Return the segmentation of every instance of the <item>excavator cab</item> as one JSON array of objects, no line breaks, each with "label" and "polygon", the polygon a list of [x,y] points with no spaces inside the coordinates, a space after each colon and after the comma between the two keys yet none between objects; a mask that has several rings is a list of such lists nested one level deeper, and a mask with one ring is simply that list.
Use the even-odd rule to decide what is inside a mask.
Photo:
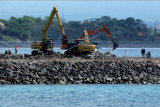
[{"label": "excavator cab", "polygon": [[48,38],[47,40],[46,38],[46,43],[48,47],[49,48],[53,49],[54,44],[53,43],[53,39],[52,38]]}]

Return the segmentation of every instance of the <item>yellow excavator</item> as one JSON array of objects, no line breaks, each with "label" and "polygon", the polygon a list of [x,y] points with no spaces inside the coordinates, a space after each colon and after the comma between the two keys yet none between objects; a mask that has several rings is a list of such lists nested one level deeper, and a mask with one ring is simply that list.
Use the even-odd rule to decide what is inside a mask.
[{"label": "yellow excavator", "polygon": [[95,51],[96,47],[99,44],[95,43],[89,43],[89,41],[88,36],[99,33],[100,32],[104,31],[112,42],[113,42],[113,50],[117,48],[118,46],[118,44],[115,38],[112,34],[109,29],[106,25],[102,25],[102,28],[98,29],[90,30],[92,31],[86,31],[86,29],[82,35],[81,35],[80,39],[76,39],[72,42],[70,43],[66,42],[69,41],[65,38],[62,39],[62,44],[61,49],[67,50],[65,52],[65,54],[68,54],[79,55],[88,54],[92,52]]},{"label": "yellow excavator", "polygon": [[[55,15],[57,16],[57,19],[61,29],[63,36],[64,37],[66,37],[64,29],[59,16],[58,12],[58,8],[56,7],[54,7],[52,11],[48,20],[43,29],[43,34],[42,41],[37,41],[32,43],[31,46],[32,49],[36,49],[34,50],[33,50],[31,54],[34,55],[50,54],[54,53],[53,52],[53,38],[48,38],[46,37],[48,29]],[[68,42],[67,40],[66,42]]]}]

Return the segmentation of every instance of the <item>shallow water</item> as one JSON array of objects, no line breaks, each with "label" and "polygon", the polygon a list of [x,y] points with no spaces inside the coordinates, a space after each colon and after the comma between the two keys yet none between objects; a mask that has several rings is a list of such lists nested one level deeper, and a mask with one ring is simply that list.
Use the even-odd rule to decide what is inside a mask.
[{"label": "shallow water", "polygon": [[[121,56],[136,57],[141,57],[141,48],[118,48],[114,50],[106,48],[100,48],[99,51],[103,53],[106,52],[110,51],[112,53],[118,56],[123,57]],[[154,57],[160,57],[160,48],[145,48],[147,53],[149,51],[151,52],[151,56]],[[32,49],[30,48],[18,48],[18,54],[31,54]],[[0,48],[0,53],[4,53],[6,51],[4,50],[10,49],[12,53],[16,53],[15,52],[14,48]],[[55,53],[56,52],[59,52],[64,53],[65,50],[61,50],[60,48],[54,48]]]},{"label": "shallow water", "polygon": [[136,107],[159,107],[160,105],[160,85],[109,85],[105,85],[99,84],[101,85],[0,85],[0,107],[104,107],[108,106],[117,107],[129,107],[127,106]]}]

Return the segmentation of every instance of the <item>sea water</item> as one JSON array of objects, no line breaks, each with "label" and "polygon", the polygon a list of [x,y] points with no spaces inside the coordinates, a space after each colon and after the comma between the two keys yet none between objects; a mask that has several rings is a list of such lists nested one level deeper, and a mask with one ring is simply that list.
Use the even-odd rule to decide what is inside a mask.
[{"label": "sea water", "polygon": [[104,85],[100,84],[92,85],[85,84],[87,85],[0,85],[0,107],[160,107],[160,85],[131,85],[123,84],[117,85],[119,84],[111,85]]},{"label": "sea water", "polygon": [[[106,48],[99,48],[99,51],[103,53],[107,52],[111,52],[111,53],[121,57],[125,56],[132,57],[141,57],[141,48],[118,48],[114,50]],[[160,48],[145,48],[146,52],[150,52],[151,53],[151,57],[160,57]],[[30,48],[18,48],[18,54],[31,54],[32,49]],[[0,53],[4,53],[6,51],[4,50],[10,49],[12,53],[15,53],[15,49],[13,48],[0,48]],[[59,52],[64,53],[65,50],[61,50],[60,48],[54,48],[55,53],[56,52]]]}]

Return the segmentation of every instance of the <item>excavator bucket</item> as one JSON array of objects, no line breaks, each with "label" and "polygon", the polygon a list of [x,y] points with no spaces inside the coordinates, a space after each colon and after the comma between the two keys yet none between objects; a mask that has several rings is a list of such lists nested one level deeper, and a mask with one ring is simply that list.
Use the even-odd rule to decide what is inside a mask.
[{"label": "excavator bucket", "polygon": [[62,42],[61,49],[67,49],[68,45],[68,39],[66,35],[63,35]]},{"label": "excavator bucket", "polygon": [[118,43],[117,43],[116,39],[112,39],[113,45],[113,50],[117,48],[118,47]]}]

